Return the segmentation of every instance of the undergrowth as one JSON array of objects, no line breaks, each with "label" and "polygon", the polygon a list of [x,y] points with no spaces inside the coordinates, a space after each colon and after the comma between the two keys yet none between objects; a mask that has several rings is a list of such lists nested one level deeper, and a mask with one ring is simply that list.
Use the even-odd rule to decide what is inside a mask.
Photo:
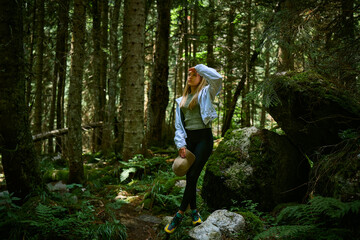
[{"label": "undergrowth", "polygon": [[310,200],[308,204],[303,204],[295,206],[290,206],[283,209],[279,214],[276,221],[277,226],[272,227],[266,231],[259,234],[253,240],[276,239],[293,239],[298,240],[302,239],[313,240],[346,240],[359,239],[360,237],[359,223],[360,219],[360,201],[345,202],[332,198],[318,196]]}]

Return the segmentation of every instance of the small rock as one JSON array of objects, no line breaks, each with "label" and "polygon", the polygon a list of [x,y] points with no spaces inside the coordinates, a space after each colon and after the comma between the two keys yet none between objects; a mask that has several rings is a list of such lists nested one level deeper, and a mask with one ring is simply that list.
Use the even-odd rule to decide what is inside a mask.
[{"label": "small rock", "polygon": [[176,180],[175,186],[181,188],[185,188],[186,186],[186,180],[178,180],[177,182]]},{"label": "small rock", "polygon": [[221,231],[218,227],[214,225],[210,222],[209,221],[205,221],[205,222],[198,226],[194,228],[189,231],[189,236],[195,239],[196,240],[220,240],[222,239],[221,235]]},{"label": "small rock", "polygon": [[166,216],[162,219],[161,224],[162,225],[164,226],[171,222],[171,220],[174,218],[171,216]]},{"label": "small rock", "polygon": [[60,181],[56,182],[52,182],[47,184],[48,189],[51,191],[56,191],[67,192],[68,190],[66,186],[67,185],[62,182],[63,181]]},{"label": "small rock", "polygon": [[163,221],[162,220],[154,216],[150,215],[143,215],[139,216],[139,219],[143,221],[155,224],[159,224]]}]

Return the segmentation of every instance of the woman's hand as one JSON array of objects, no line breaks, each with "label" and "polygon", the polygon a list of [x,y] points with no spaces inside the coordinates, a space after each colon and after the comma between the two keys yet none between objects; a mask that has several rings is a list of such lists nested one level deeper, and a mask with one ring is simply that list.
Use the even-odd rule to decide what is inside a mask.
[{"label": "woman's hand", "polygon": [[190,72],[196,72],[196,71],[195,67],[192,67],[187,70]]},{"label": "woman's hand", "polygon": [[183,158],[187,157],[186,156],[186,149],[187,148],[183,147],[179,149],[179,156]]}]

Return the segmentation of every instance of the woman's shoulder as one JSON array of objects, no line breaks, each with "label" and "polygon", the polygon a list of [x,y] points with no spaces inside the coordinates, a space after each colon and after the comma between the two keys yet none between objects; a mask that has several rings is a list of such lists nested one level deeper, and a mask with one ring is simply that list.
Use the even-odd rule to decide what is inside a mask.
[{"label": "woman's shoulder", "polygon": [[182,96],[176,99],[175,100],[177,104],[181,104],[180,103],[183,97]]}]

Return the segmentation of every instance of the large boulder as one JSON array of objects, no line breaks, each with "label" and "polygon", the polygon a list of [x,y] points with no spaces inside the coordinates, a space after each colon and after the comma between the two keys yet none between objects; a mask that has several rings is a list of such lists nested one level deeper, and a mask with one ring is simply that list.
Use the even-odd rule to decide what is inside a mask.
[{"label": "large boulder", "polygon": [[321,147],[337,144],[342,140],[339,134],[349,129],[359,129],[360,123],[360,104],[354,97],[339,86],[318,74],[311,72],[306,72],[302,73],[293,73],[282,75],[278,75],[271,78],[266,88],[265,99],[269,99],[268,105],[269,105],[268,111],[291,141],[305,153],[310,156]]},{"label": "large boulder", "polygon": [[228,131],[223,140],[208,161],[204,178],[202,192],[202,196],[210,208],[215,209],[237,205],[241,205],[242,200],[251,200],[259,205],[259,209],[265,211],[272,210],[277,204],[286,202],[301,201],[305,194],[307,189],[305,184],[308,180],[309,166],[308,162],[294,145],[289,140],[286,136],[277,134],[267,130],[260,130],[254,127]]}]

